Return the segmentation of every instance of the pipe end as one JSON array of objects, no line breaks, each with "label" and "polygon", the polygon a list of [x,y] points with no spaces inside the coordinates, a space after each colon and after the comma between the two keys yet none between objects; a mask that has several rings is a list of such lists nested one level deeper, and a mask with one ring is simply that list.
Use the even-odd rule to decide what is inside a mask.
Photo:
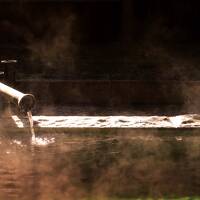
[{"label": "pipe end", "polygon": [[18,102],[18,104],[20,111],[24,112],[28,112],[28,111],[32,110],[35,105],[36,101],[34,96],[31,94],[25,94]]}]

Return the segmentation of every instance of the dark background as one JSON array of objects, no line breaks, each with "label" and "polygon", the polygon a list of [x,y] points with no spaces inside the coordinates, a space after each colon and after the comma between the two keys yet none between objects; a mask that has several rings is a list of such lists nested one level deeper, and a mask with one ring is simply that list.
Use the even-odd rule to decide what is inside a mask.
[{"label": "dark background", "polygon": [[198,1],[178,0],[120,0],[101,0],[52,1],[30,1],[26,0],[16,1],[0,1],[0,59],[18,59],[19,63],[17,71],[20,77],[24,76],[61,79],[120,79],[143,80],[200,80],[199,65],[199,56],[200,30],[199,22],[200,18]]}]

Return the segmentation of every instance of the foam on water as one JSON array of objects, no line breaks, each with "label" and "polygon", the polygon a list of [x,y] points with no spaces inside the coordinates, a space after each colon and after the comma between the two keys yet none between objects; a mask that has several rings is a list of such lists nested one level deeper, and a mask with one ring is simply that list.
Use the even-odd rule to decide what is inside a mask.
[{"label": "foam on water", "polygon": [[46,138],[36,137],[33,138],[32,136],[31,144],[34,145],[43,146],[54,143],[55,142],[55,138],[49,138],[51,139]]}]

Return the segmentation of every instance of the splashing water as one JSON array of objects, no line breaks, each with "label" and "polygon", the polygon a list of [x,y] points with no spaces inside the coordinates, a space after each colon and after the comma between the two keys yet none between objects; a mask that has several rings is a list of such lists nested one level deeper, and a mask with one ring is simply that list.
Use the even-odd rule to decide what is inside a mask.
[{"label": "splashing water", "polygon": [[33,119],[31,111],[29,111],[28,113],[27,111],[27,115],[29,120],[30,127],[30,131],[32,136],[31,139],[31,143],[34,145],[41,145],[39,146],[43,145],[47,145],[53,143],[54,143],[55,139],[55,138],[48,139],[46,138],[42,138],[36,137],[34,128]]}]

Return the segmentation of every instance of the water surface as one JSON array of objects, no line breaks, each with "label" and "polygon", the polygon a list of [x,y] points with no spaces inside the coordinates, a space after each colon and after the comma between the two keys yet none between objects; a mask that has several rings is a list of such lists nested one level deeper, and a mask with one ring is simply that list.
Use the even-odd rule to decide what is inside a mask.
[{"label": "water surface", "polygon": [[164,197],[168,199],[199,196],[200,192],[200,136],[171,136],[159,136],[152,134],[136,134],[134,131],[134,135],[130,129],[129,133],[111,134],[104,132],[101,134],[85,133],[74,134],[55,133],[43,134],[38,132],[35,139],[41,142],[31,143],[31,135],[23,133],[12,134],[0,133],[0,200],[6,200],[18,199],[23,200],[43,200],[86,199],[126,199],[149,198],[156,199]]}]

